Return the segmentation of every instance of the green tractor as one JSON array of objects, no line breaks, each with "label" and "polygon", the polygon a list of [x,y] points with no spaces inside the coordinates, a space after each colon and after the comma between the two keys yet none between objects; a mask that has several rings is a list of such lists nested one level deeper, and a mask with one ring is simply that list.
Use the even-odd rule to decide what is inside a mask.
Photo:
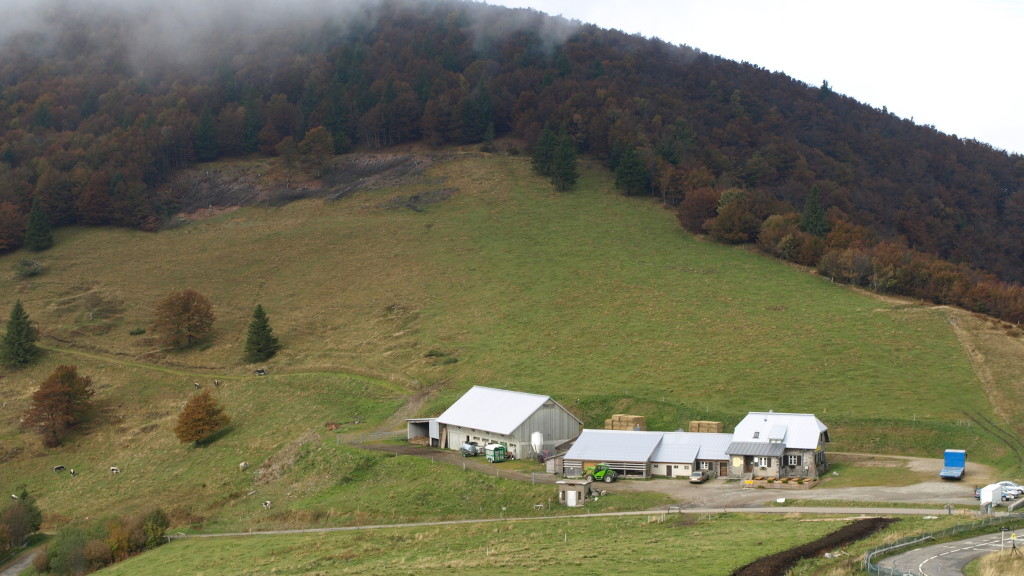
[{"label": "green tractor", "polygon": [[591,466],[585,469],[584,474],[584,478],[589,481],[602,480],[607,483],[610,483],[614,481],[618,478],[618,473],[610,468],[609,468],[607,464],[602,463],[594,466]]}]

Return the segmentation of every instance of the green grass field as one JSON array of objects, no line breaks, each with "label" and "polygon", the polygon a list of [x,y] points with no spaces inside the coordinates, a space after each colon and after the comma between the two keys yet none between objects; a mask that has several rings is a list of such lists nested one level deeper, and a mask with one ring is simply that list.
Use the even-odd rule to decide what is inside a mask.
[{"label": "green grass field", "polygon": [[[470,154],[437,164],[422,178],[397,188],[358,192],[339,201],[305,200],[279,207],[246,208],[212,215],[160,233],[78,228],[58,230],[55,248],[39,254],[20,252],[0,257],[0,311],[4,319],[17,298],[40,328],[45,354],[35,366],[0,374],[0,490],[26,484],[37,496],[50,524],[157,503],[169,510],[178,526],[235,529],[351,524],[474,517],[494,490],[526,507],[545,497],[532,486],[501,487],[461,474],[441,475],[430,489],[420,485],[423,464],[334,445],[323,424],[354,421],[343,432],[372,431],[387,422],[401,428],[404,417],[436,415],[473,384],[551,395],[595,428],[613,413],[644,414],[651,429],[674,430],[694,419],[721,420],[729,430],[749,411],[815,412],[831,429],[832,449],[939,457],[945,447],[967,448],[969,457],[1015,474],[1021,465],[1003,442],[979,426],[966,426],[964,413],[980,414],[1012,433],[1022,422],[1015,406],[1005,402],[1021,384],[1019,374],[1004,360],[982,384],[949,321],[955,311],[873,298],[749,251],[696,239],[679,229],[673,213],[649,199],[625,198],[614,191],[608,173],[584,162],[579,191],[559,194],[530,172],[527,157]],[[49,451],[17,425],[35,387],[59,364],[75,364],[96,386],[95,416],[62,447]],[[154,304],[172,289],[193,288],[213,301],[217,318],[212,339],[193,350],[177,353],[161,349],[151,331],[132,336],[133,329],[149,328]],[[234,420],[229,431],[199,450],[178,443],[170,430],[195,381],[207,386],[216,377],[225,383],[215,394]],[[247,324],[257,302],[263,305],[284,349],[265,365],[271,376],[257,378],[241,358]],[[420,212],[384,207],[390,199],[444,187],[458,192]],[[41,261],[46,273],[23,280],[13,270],[24,257]],[[411,398],[429,392],[428,401],[415,414],[400,411]],[[621,509],[641,509],[659,502],[622,498]],[[58,463],[79,471],[75,481],[51,471]],[[449,501],[455,492],[475,494],[458,505]],[[273,514],[261,514],[264,499],[274,500]],[[108,467],[119,466],[123,474],[111,478]]]}]

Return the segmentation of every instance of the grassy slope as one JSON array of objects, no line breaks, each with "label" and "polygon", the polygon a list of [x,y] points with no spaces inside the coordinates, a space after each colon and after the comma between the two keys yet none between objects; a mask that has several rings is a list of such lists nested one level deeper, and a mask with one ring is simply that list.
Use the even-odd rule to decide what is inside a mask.
[{"label": "grassy slope", "polygon": [[[436,414],[468,386],[482,384],[550,394],[597,427],[614,411],[647,414],[651,428],[673,429],[693,418],[722,420],[730,428],[749,410],[814,411],[831,427],[835,449],[888,451],[934,456],[947,446],[966,448],[979,459],[1007,466],[1006,450],[982,430],[956,425],[963,409],[992,416],[993,410],[947,320],[948,310],[878,301],[739,248],[704,243],[680,231],[671,214],[647,200],[619,197],[603,170],[585,166],[579,192],[556,194],[530,173],[526,158],[470,156],[437,166],[426,180],[395,190],[360,193],[339,202],[304,201],[278,208],[237,210],[154,235],[122,230],[60,230],[56,248],[36,256],[49,270],[27,281],[0,274],[0,311],[20,297],[51,349],[37,366],[0,377],[0,393],[8,403],[0,412],[0,451],[19,455],[0,466],[0,488],[27,482],[50,513],[75,517],[155,502],[224,526],[248,525],[263,496],[319,517],[331,505],[316,496],[340,489],[302,460],[320,441],[324,421],[364,420],[350,430],[370,430],[423,388],[440,387],[421,415]],[[97,419],[65,447],[48,452],[16,425],[33,389],[58,363],[74,363],[97,384]],[[153,304],[171,288],[194,288],[213,300],[218,318],[213,341],[199,350],[173,355],[159,349],[149,334],[130,337],[129,329],[148,326]],[[235,418],[233,430],[207,449],[195,450],[179,445],[170,433],[177,409],[191,392],[193,380],[208,382],[216,376],[226,383],[218,395]],[[245,331],[254,304],[262,302],[285,349],[267,365],[273,375],[257,379],[240,360]],[[381,204],[396,195],[436,189],[440,178],[460,192],[423,212],[382,209]],[[341,468],[366,456],[340,448],[325,466]],[[277,481],[256,480],[254,470],[267,461],[284,473]],[[58,462],[80,470],[74,485],[49,471]],[[359,484],[372,497],[389,498],[395,487]],[[0,257],[0,270],[12,270],[24,253]],[[442,512],[445,517],[473,514],[477,504]],[[459,362],[442,365],[429,351],[441,351]],[[388,518],[385,511],[362,511],[361,519]],[[125,472],[114,480],[104,471],[113,464]],[[343,501],[335,515],[356,518]],[[237,472],[242,459],[254,464],[247,475]]]}]

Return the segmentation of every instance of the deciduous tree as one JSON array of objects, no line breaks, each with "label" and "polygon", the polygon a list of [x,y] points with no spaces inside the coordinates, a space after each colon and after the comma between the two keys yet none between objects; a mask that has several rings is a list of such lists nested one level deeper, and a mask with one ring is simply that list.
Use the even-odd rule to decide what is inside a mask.
[{"label": "deciduous tree", "polygon": [[165,345],[178,349],[186,349],[207,337],[211,333],[215,317],[211,303],[206,297],[191,289],[180,291],[174,291],[157,303],[155,313],[155,328]]},{"label": "deciduous tree", "polygon": [[6,333],[0,344],[0,365],[8,367],[15,367],[28,364],[38,355],[39,350],[35,343],[37,336],[37,331],[32,325],[28,315],[19,299],[12,309],[6,328]]},{"label": "deciduous tree", "polygon": [[250,362],[261,362],[270,358],[275,354],[279,347],[278,339],[273,334],[267,315],[261,305],[257,305],[254,311],[252,320],[249,325],[247,338],[245,346],[245,361]]},{"label": "deciduous tree", "polygon": [[303,155],[304,162],[314,169],[318,179],[321,175],[323,168],[334,153],[334,141],[329,131],[324,126],[317,126],[306,133],[305,137],[299,145],[299,150]]},{"label": "deciduous tree", "polygon": [[23,546],[30,535],[38,531],[41,525],[42,515],[34,499],[24,486],[20,486],[14,495],[18,497],[0,512],[0,552],[13,548]]},{"label": "deciduous tree", "polygon": [[220,430],[230,422],[230,416],[224,413],[224,409],[216,400],[208,390],[203,390],[194,396],[188,401],[179,415],[174,431],[177,438],[183,443],[192,442],[195,446]]},{"label": "deciduous tree", "polygon": [[61,365],[42,383],[32,397],[32,403],[23,420],[23,426],[34,429],[41,435],[44,445],[51,447],[59,446],[65,437],[68,429],[83,421],[91,405],[91,399],[94,393],[91,387],[91,378],[78,375],[76,366]]}]

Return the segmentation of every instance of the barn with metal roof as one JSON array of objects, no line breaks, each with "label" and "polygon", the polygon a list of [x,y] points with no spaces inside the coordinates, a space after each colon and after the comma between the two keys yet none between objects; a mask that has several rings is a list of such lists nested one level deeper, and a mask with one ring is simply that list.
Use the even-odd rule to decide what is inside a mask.
[{"label": "barn with metal roof", "polygon": [[481,447],[490,443],[505,444],[509,454],[517,458],[527,457],[574,439],[578,436],[582,427],[582,422],[561,405],[548,396],[479,386],[474,386],[434,420],[435,424],[426,427],[436,445],[457,451],[464,442],[475,442]]}]

